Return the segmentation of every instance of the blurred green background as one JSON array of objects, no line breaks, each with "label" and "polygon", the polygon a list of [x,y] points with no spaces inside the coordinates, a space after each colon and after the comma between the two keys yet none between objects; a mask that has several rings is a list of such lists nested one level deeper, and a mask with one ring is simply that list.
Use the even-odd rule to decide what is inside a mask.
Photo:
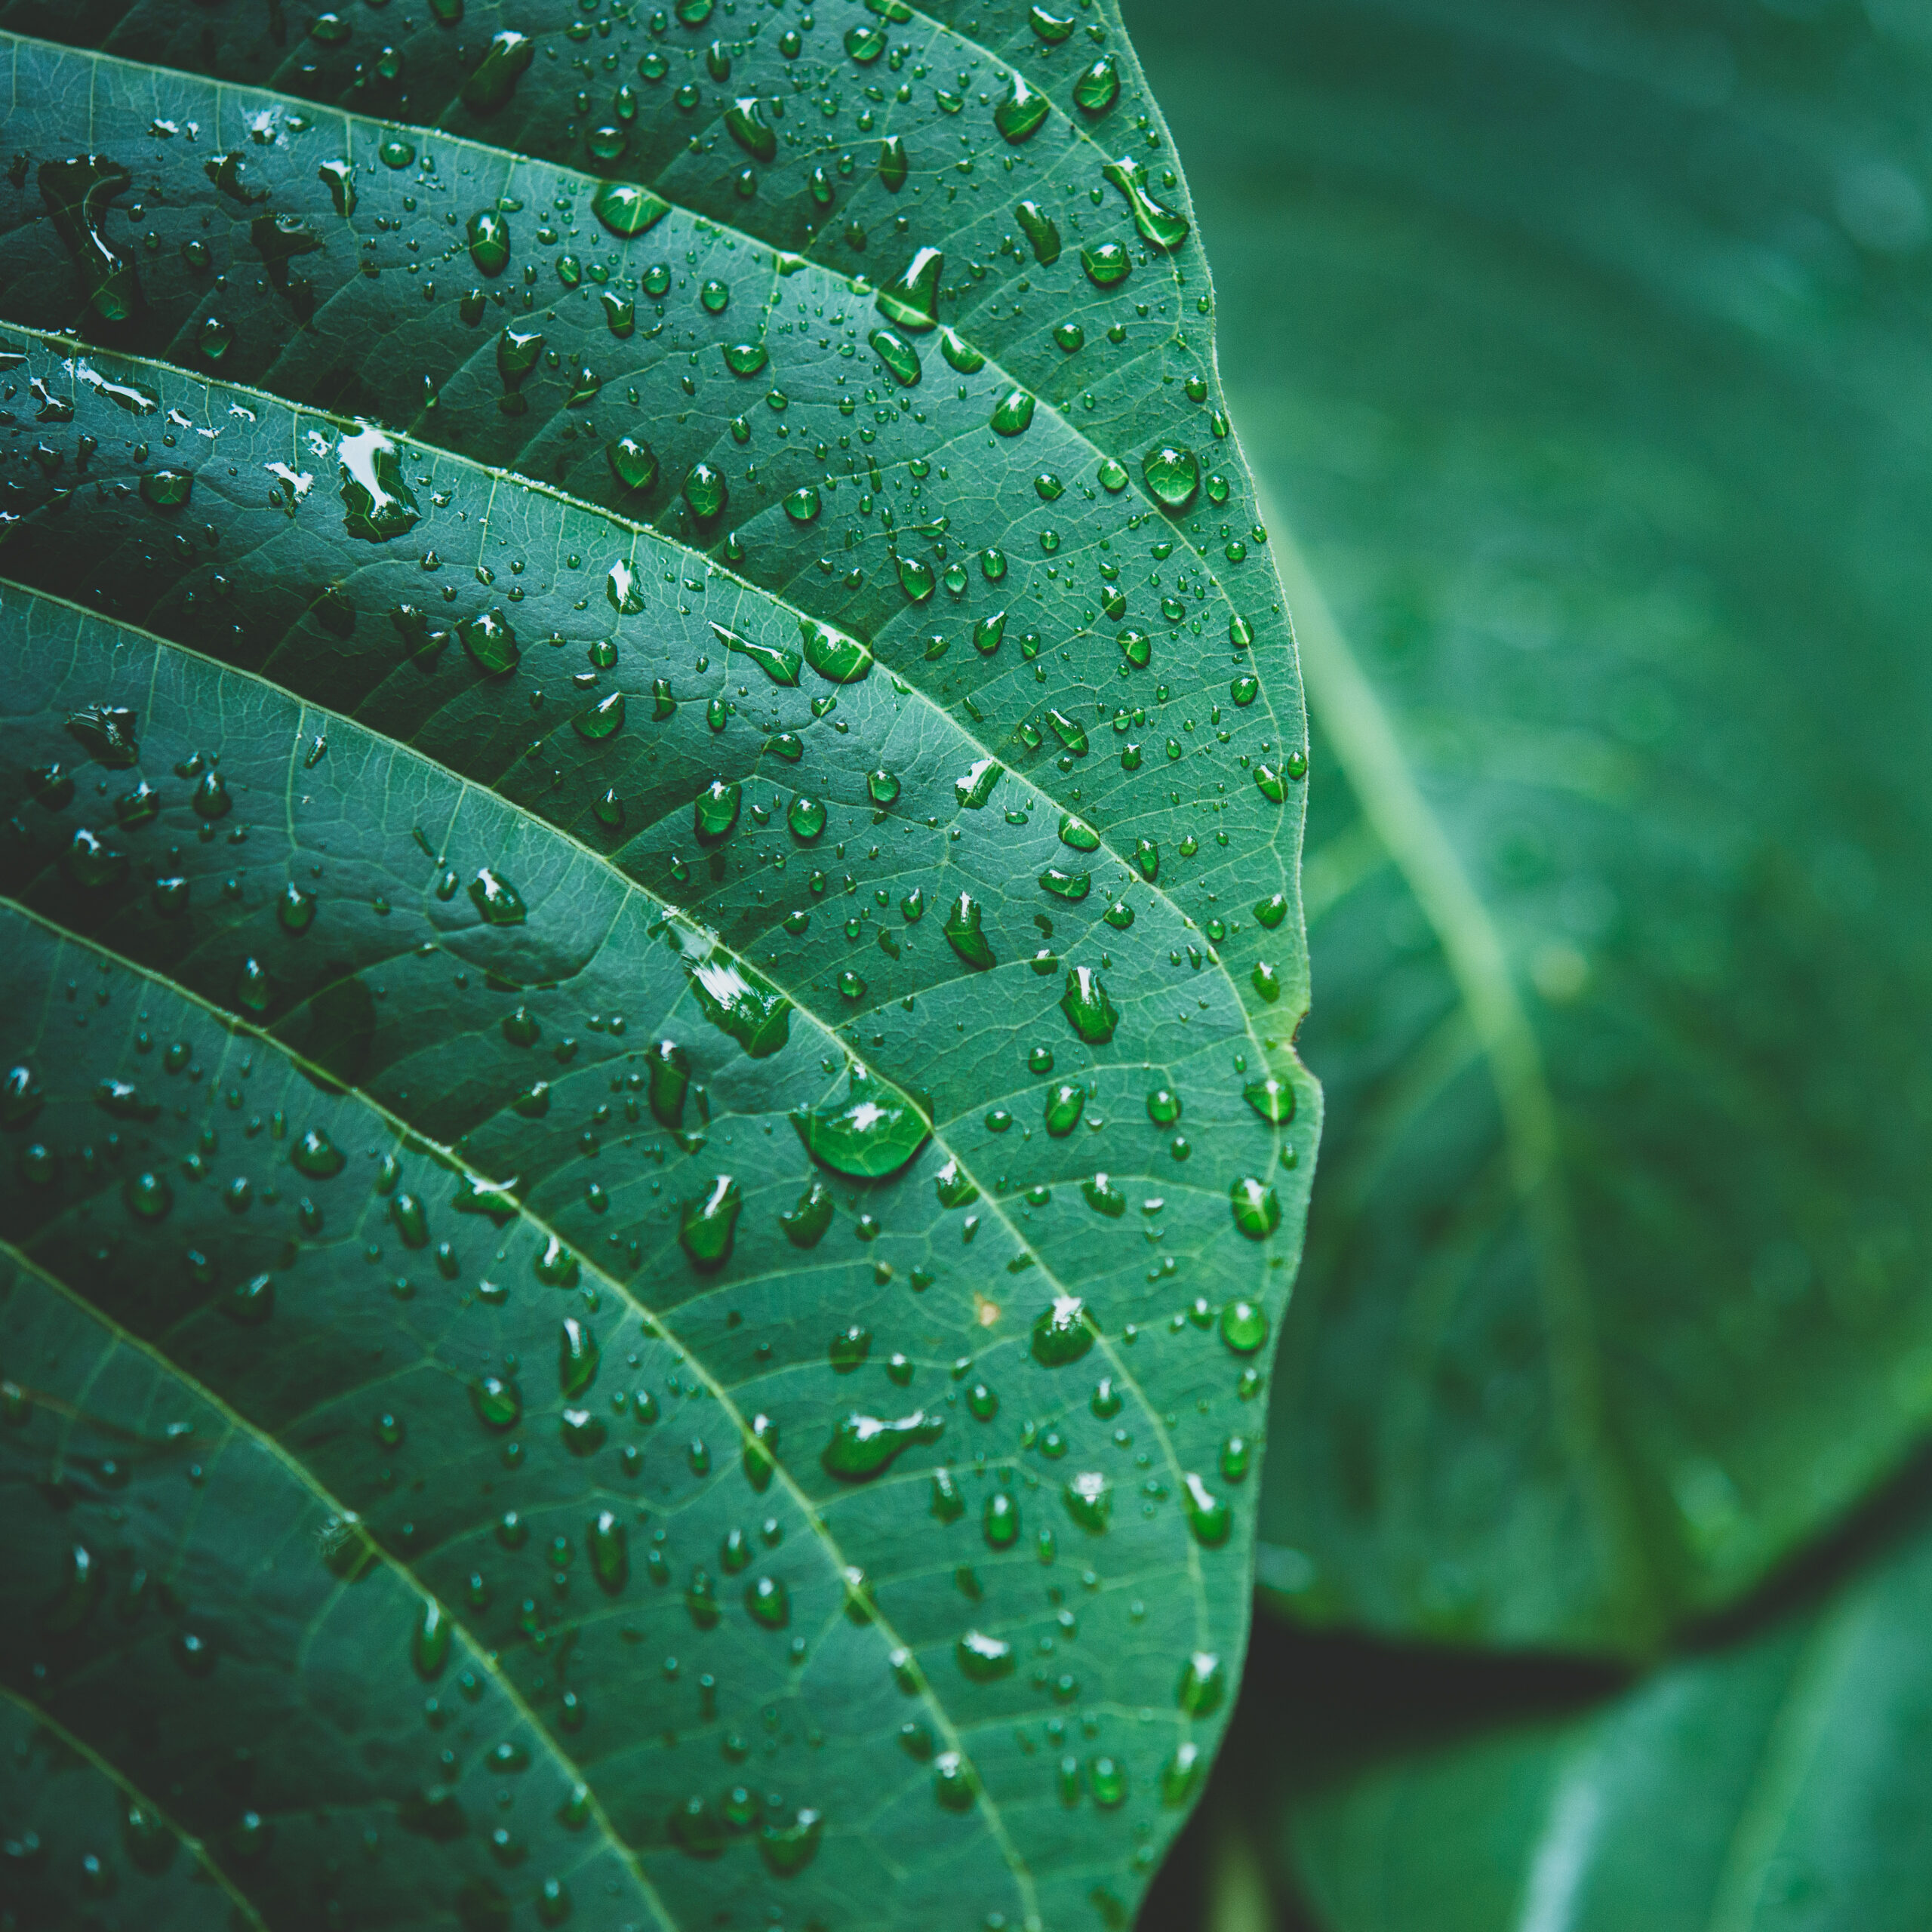
[{"label": "blurred green background", "polygon": [[1932,1924],[1932,1478],[1917,1458],[1932,1420],[1932,1],[1281,0],[1181,6],[1128,0],[1128,23],[1171,127],[1216,275],[1221,368],[1295,611],[1315,727],[1305,880],[1316,992],[1301,1043],[1329,1098],[1309,1243],[1269,1416],[1258,1634],[1234,1740],[1143,1924],[1352,1932],[1887,1932]]}]

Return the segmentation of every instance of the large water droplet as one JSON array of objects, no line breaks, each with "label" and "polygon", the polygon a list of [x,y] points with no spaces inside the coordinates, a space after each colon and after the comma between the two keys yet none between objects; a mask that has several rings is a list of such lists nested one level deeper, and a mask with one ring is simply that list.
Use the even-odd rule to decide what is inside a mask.
[{"label": "large water droplet", "polygon": [[592,195],[592,211],[611,232],[625,239],[634,238],[646,232],[670,211],[670,204],[649,190],[631,183],[608,181],[601,183]]},{"label": "large water droplet", "polygon": [[742,1195],[734,1178],[727,1174],[714,1177],[702,1194],[683,1204],[677,1238],[689,1259],[700,1272],[712,1272],[721,1267],[728,1258],[743,1203]]},{"label": "large water droplet", "polygon": [[693,964],[690,970],[692,986],[706,1018],[734,1038],[752,1058],[764,1058],[781,1050],[788,1040],[790,1002],[752,971],[722,957]]},{"label": "large water droplet", "polygon": [[917,386],[921,378],[921,367],[916,350],[903,337],[891,329],[882,327],[871,331],[868,340],[887,369],[903,386]]},{"label": "large water droplet", "polygon": [[700,842],[708,844],[717,844],[728,836],[737,823],[741,808],[742,786],[738,782],[714,779],[698,795],[694,803],[694,828]]},{"label": "large water droplet", "polygon": [[461,100],[472,112],[485,116],[500,109],[510,99],[521,75],[529,68],[534,55],[535,45],[530,35],[507,28],[494,34],[482,59],[466,78],[461,90]]},{"label": "large water droplet", "polygon": [[1078,1124],[1082,1115],[1087,1096],[1084,1086],[1078,1081],[1064,1080],[1054,1083],[1048,1090],[1044,1116],[1047,1132],[1054,1137],[1065,1137]]},{"label": "large water droplet", "polygon": [[1143,459],[1143,475],[1150,492],[1166,510],[1177,513],[1186,509],[1193,500],[1199,487],[1199,468],[1198,459],[1192,450],[1164,444],[1149,450]]},{"label": "large water droplet", "polygon": [[1063,1493],[1066,1511],[1075,1522],[1087,1531],[1097,1534],[1106,1531],[1110,1518],[1112,1497],[1112,1483],[1103,1472],[1089,1472],[1076,1474],[1067,1480]]},{"label": "large water droplet", "polygon": [[420,509],[402,475],[401,451],[395,441],[380,429],[365,425],[340,438],[336,452],[341,481],[340,496],[346,512],[344,528],[349,536],[374,543],[385,543],[407,533],[420,519]]},{"label": "large water droplet", "polygon": [[485,276],[493,278],[501,272],[509,262],[511,251],[511,234],[506,217],[494,208],[479,211],[469,217],[466,230],[469,249],[475,268]]},{"label": "large water droplet", "polygon": [[620,1592],[628,1577],[627,1529],[614,1511],[601,1510],[586,1527],[586,1543],[594,1577],[599,1587],[609,1595]]},{"label": "large water droplet", "polygon": [[794,1111],[790,1118],[809,1153],[831,1171],[854,1179],[880,1180],[903,1168],[922,1148],[931,1135],[931,1124],[909,1097],[895,1087],[855,1063],[851,1068],[846,1097]]},{"label": "large water droplet", "polygon": [[1011,1674],[1015,1667],[1014,1647],[1010,1642],[975,1629],[969,1629],[955,1641],[955,1658],[963,1674],[975,1682],[989,1682]]},{"label": "large water droplet", "polygon": [[761,100],[755,95],[737,98],[724,109],[723,118],[726,129],[737,144],[755,160],[768,163],[776,158],[777,133],[764,119]]},{"label": "large water droplet", "polygon": [[1020,202],[1015,210],[1017,219],[1032,250],[1036,262],[1044,267],[1057,261],[1061,251],[1061,237],[1055,220],[1035,201],[1029,199]]},{"label": "large water droplet", "polygon": [[1232,1526],[1232,1511],[1228,1503],[1211,1491],[1198,1474],[1189,1472],[1183,1476],[1183,1504],[1189,1524],[1197,1540],[1206,1547],[1216,1547],[1226,1541]]},{"label": "large water droplet", "polygon": [[1031,393],[1016,386],[1008,390],[996,404],[989,421],[992,429],[999,435],[1009,437],[1019,435],[1028,428],[1033,417],[1036,400]]},{"label": "large water droplet", "polygon": [[1120,82],[1116,63],[1112,54],[1103,54],[1082,72],[1075,82],[1072,93],[1075,103],[1083,112],[1092,115],[1099,115],[1112,106],[1119,94]]},{"label": "large water droplet", "polygon": [[844,685],[861,681],[867,676],[873,660],[869,647],[860,639],[817,620],[804,619],[800,622],[805,662],[820,675],[832,683]]},{"label": "large water droplet", "polygon": [[109,245],[101,232],[109,204],[133,185],[129,170],[115,161],[92,154],[42,162],[37,173],[37,183],[57,233],[74,260],[90,305],[102,321],[122,322],[133,317],[139,303],[138,283],[134,265]]},{"label": "large water droplet", "polygon": [[1112,1040],[1120,1018],[1097,971],[1080,966],[1069,970],[1060,1007],[1078,1037],[1088,1045],[1104,1044]]},{"label": "large water droplet", "polygon": [[469,884],[469,895],[486,923],[497,927],[522,924],[527,917],[526,907],[515,886],[490,869],[481,868]]},{"label": "large water droplet", "polygon": [[142,474],[138,487],[141,499],[153,508],[166,510],[181,507],[189,500],[194,478],[191,472],[170,466]]},{"label": "large water droplet", "polygon": [[1060,1294],[1036,1318],[1031,1331],[1029,1346],[1034,1358],[1043,1365],[1057,1368],[1081,1358],[1093,1346],[1097,1332],[1081,1299]]},{"label": "large water droplet", "polygon": [[937,326],[939,289],[944,263],[942,251],[929,247],[918,248],[900,276],[878,291],[876,307],[888,321],[915,334],[928,332]]},{"label": "large water droplet", "polygon": [[1233,1183],[1229,1192],[1235,1225],[1244,1235],[1257,1241],[1266,1238],[1278,1226],[1281,1217],[1280,1204],[1273,1188],[1258,1178],[1244,1177]]},{"label": "large water droplet", "polygon": [[1186,218],[1155,202],[1147,192],[1145,167],[1130,155],[1104,165],[1102,171],[1105,178],[1118,189],[1127,200],[1137,231],[1147,242],[1166,251],[1179,248],[1189,232]]},{"label": "large water droplet", "polygon": [[996,963],[991,946],[981,929],[983,913],[981,905],[968,894],[961,892],[949,908],[943,928],[944,935],[956,955],[967,964],[975,970],[989,970]]},{"label": "large water droplet", "polygon": [[917,1411],[909,1416],[892,1421],[853,1412],[840,1419],[821,1454],[821,1463],[829,1474],[847,1481],[863,1481],[881,1472],[907,1447],[935,1440],[943,1432],[943,1418]]},{"label": "large water droplet", "polygon": [[1017,72],[1011,76],[1011,90],[1007,97],[995,106],[994,117],[997,129],[1008,143],[1016,145],[1026,142],[1036,132],[1048,117],[1051,104],[1046,96],[1030,87]]}]

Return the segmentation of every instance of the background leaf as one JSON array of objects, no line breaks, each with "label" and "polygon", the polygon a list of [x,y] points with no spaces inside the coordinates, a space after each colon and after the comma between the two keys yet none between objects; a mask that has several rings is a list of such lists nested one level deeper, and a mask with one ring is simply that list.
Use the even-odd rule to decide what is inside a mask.
[{"label": "background leaf", "polygon": [[[8,1091],[7,1374],[23,1429],[0,1438],[36,1555],[16,1569],[11,1687],[270,1922],[309,1922],[331,1893],[358,1922],[686,1924],[724,1912],[807,1923],[1122,1922],[1200,1783],[1244,1646],[1258,1397],[1296,1255],[1319,1103],[1291,1048],[1306,989],[1293,869],[1306,758],[1278,591],[1211,376],[1206,276],[1178,179],[1118,165],[1068,117],[1073,58],[1017,17],[999,31],[1060,96],[1020,143],[992,118],[1012,72],[971,47],[987,87],[932,109],[971,136],[906,183],[894,275],[928,245],[952,262],[894,299],[762,243],[757,226],[839,149],[774,150],[757,217],[734,232],[494,149],[13,40],[14,168],[0,194],[0,313],[20,328],[3,379],[31,420],[4,476]],[[1150,165],[1163,144],[1116,27],[1095,16],[1118,87]],[[1049,198],[1064,245],[1001,244],[1026,187]],[[214,16],[195,63],[233,71]],[[138,1427],[96,1376],[141,1389]]]},{"label": "background leaf", "polygon": [[1927,1417],[1926,946],[1923,543],[1928,472],[1914,401],[1925,389],[1924,45],[1905,8],[1436,6],[1349,3],[1134,14],[1193,177],[1221,281],[1230,388],[1304,557],[1284,558],[1318,727],[1309,877],[1319,996],[1306,1041],[1335,1109],[1321,1196],[1275,1392],[1263,1574],[1305,1618],[1464,1641],[1628,1650],[1749,1588],[1900,1462]]},{"label": "background leaf", "polygon": [[1918,1925],[1932,1900],[1922,1850],[1927,1826],[1920,1762],[1932,1700],[1921,1637],[1932,1571],[1922,1470],[1835,1564],[1749,1629],[1693,1651],[1625,1694],[1578,1709],[1549,1708],[1551,1685],[1491,1680],[1487,1708],[1440,1662],[1389,1670],[1386,1660],[1306,1660],[1302,1746],[1324,1741],[1284,1776],[1298,1787],[1278,1812],[1275,1841],[1322,1926],[1344,1932],[1425,1926],[1600,1932],[1641,1921],[1666,1932],[1768,1932],[1768,1927]]}]

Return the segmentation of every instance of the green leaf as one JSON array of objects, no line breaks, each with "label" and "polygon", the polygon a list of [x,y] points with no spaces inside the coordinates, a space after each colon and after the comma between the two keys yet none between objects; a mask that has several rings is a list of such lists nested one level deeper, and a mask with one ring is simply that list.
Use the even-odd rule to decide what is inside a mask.
[{"label": "green leaf", "polygon": [[1921,635],[1931,586],[1919,532],[1928,472],[1907,396],[1927,380],[1922,201],[1907,135],[1926,56],[1890,23],[1808,9],[1509,10],[1311,5],[1241,26],[1146,8],[1140,16],[1217,254],[1227,381],[1278,503],[1278,537],[1317,728],[1308,895],[1319,997],[1304,1044],[1334,1109],[1310,1254],[1275,1386],[1261,1574],[1300,1617],[1457,1641],[1632,1651],[1752,1587],[1897,1465],[1932,1417],[1924,1002],[1928,897]]},{"label": "green leaf", "polygon": [[1530,1932],[1604,1932],[1640,1924],[1660,1932],[1765,1932],[1793,1926],[1903,1929],[1923,1924],[1932,1905],[1932,1879],[1921,1850],[1932,1825],[1922,1770],[1924,1716],[1932,1692],[1923,1634],[1932,1598],[1932,1551],[1920,1481],[1906,1531],[1828,1591],[1814,1591],[1753,1632],[1673,1663],[1634,1689],[1579,1711],[1470,1721],[1469,1696],[1443,1697],[1466,1666],[1435,1663],[1434,1692],[1413,1681],[1402,1721],[1412,1732],[1434,1695],[1438,1737],[1426,1744],[1361,1748],[1362,1718],[1389,1681],[1386,1660],[1367,1673],[1328,1672],[1334,1718],[1352,1692],[1346,1762],[1304,1770],[1280,1818],[1276,1844],[1327,1932],[1482,1932],[1503,1925]]},{"label": "green leaf", "polygon": [[[15,1067],[0,1209],[13,1283],[0,1335],[25,1427],[0,1437],[23,1522],[9,1617],[44,1632],[0,1677],[122,1789],[147,1793],[261,1920],[327,1891],[356,1921],[697,1924],[721,1909],[805,1924],[1124,1923],[1201,1783],[1244,1646],[1260,1396],[1296,1259],[1320,1102],[1291,1045],[1307,985],[1294,879],[1306,758],[1292,651],[1266,551],[1229,521],[1251,494],[1211,387],[1205,262],[1168,219],[1186,192],[1108,155],[1067,118],[1074,51],[1041,59],[1066,85],[1023,146],[979,102],[949,124],[1015,168],[903,186],[913,222],[872,288],[710,221],[490,148],[15,40],[11,129],[27,161],[0,194],[0,315],[17,327],[3,375],[33,426],[5,455],[0,1065]],[[1026,186],[1059,198],[1068,248],[1121,243],[1124,287],[998,247]],[[151,1578],[125,1626],[105,1598],[48,1625],[78,1545],[115,1582]],[[1086,318],[1091,353],[1005,312],[1020,278]],[[223,1849],[248,1807],[281,1822],[254,1865]],[[817,164],[774,142],[769,207]],[[194,63],[245,67],[218,20]],[[871,338],[887,329],[922,365],[910,386]],[[1110,20],[1126,103],[1152,111]],[[691,131],[659,95],[645,128]]]}]

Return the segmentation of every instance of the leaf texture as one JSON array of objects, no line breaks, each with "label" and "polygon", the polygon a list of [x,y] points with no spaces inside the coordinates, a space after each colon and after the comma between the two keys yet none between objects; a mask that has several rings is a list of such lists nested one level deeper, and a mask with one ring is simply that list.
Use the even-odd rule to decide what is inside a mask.
[{"label": "leaf texture", "polygon": [[[685,206],[617,215],[596,180],[403,122],[383,127],[205,78],[15,40],[0,297],[22,414],[4,475],[7,961],[6,1374],[23,1427],[0,1438],[35,1554],[9,1585],[28,1645],[5,1684],[108,1807],[141,1804],[263,1924],[1123,1924],[1205,1770],[1244,1647],[1260,1396],[1292,1275],[1320,1103],[1292,1048],[1307,983],[1294,878],[1305,758],[1298,688],[1276,586],[1212,389],[1205,266],[1185,226],[1148,242],[1063,109],[1020,148],[956,110],[1029,174],[1106,189],[1063,226],[1105,220],[1133,278],[1110,294],[1067,254],[1052,281],[1104,355],[990,325],[1020,266],[994,232],[1013,217],[918,180],[906,241],[997,272],[931,284],[946,335],[890,320],[878,291]],[[148,58],[189,59],[138,10],[88,30]],[[637,118],[642,153],[684,149],[661,100]],[[788,152],[758,219],[805,180]],[[192,60],[315,91],[312,75]]]}]

